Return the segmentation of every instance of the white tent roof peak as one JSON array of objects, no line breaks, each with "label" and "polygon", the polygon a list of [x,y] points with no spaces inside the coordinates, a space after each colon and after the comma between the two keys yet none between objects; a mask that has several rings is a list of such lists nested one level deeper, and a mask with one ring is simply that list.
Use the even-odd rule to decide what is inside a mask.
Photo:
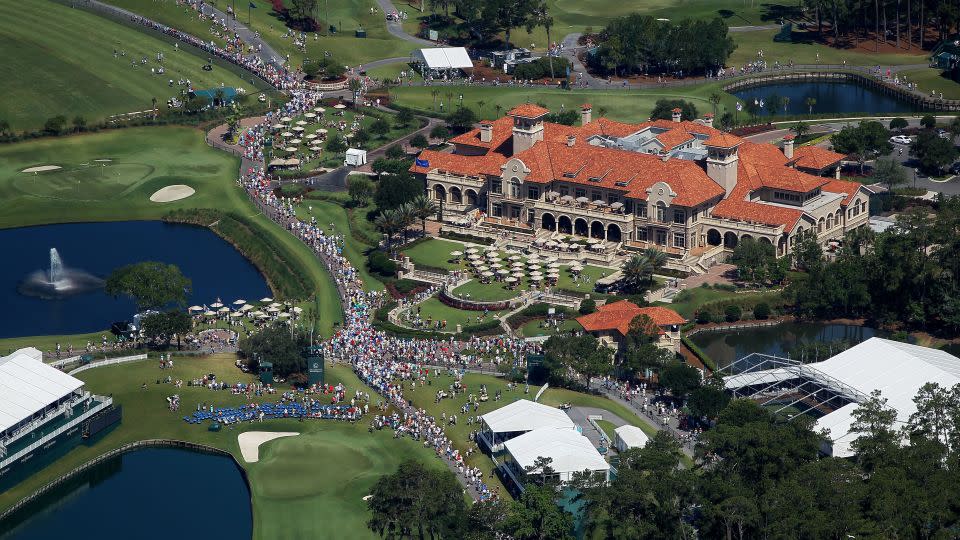
[{"label": "white tent roof peak", "polygon": [[608,471],[610,467],[587,437],[572,429],[539,428],[509,440],[504,443],[506,449],[521,468],[533,467],[537,459],[541,457],[552,458],[550,467],[556,473],[569,473],[587,470],[598,471]]},{"label": "white tent roof peak", "polygon": [[5,430],[41,411],[49,405],[68,395],[83,386],[83,382],[53,367],[42,362],[36,353],[36,349],[21,349],[6,357],[0,357],[0,432]]},{"label": "white tent roof peak", "polygon": [[630,448],[641,448],[645,446],[649,440],[649,436],[638,427],[631,425],[625,425],[619,427],[614,430],[617,436]]},{"label": "white tent roof peak", "polygon": [[574,423],[565,412],[559,409],[524,399],[516,401],[489,413],[481,416],[485,424],[495,433],[529,431],[539,428],[563,428],[572,430],[576,428]]},{"label": "white tent roof peak", "polygon": [[463,47],[439,47],[420,49],[415,52],[415,59],[425,64],[431,69],[463,69],[472,68],[473,64],[469,57],[467,50]]}]

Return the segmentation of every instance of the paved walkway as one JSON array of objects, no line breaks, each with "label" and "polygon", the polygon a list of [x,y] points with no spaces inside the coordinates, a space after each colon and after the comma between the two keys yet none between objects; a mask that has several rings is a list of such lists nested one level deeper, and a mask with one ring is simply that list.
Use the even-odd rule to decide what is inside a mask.
[{"label": "paved walkway", "polygon": [[401,21],[390,20],[386,20],[386,13],[400,12],[390,0],[377,0],[379,6],[382,11],[388,32],[393,36],[417,45],[422,48],[427,47],[436,47],[436,43],[413,36],[407,33],[403,30]]},{"label": "paved walkway", "polygon": [[712,266],[703,274],[693,274],[681,280],[682,288],[688,289],[699,287],[704,283],[711,284],[732,284],[735,276],[732,274],[735,270],[735,266],[730,264],[720,263]]},{"label": "paved walkway", "polygon": [[[238,20],[212,5],[205,3],[202,8],[202,12],[206,15],[213,14],[219,19],[226,19],[231,30],[239,35],[242,40],[249,45],[253,45],[257,55],[264,63],[273,64],[278,67],[284,64],[285,58],[260,37],[259,32],[252,30]],[[247,7],[240,3],[241,7]]]},{"label": "paved walkway", "polygon": [[593,443],[595,447],[609,447],[614,441],[606,442],[605,438],[606,434],[595,428],[589,421],[589,416],[600,416],[604,420],[613,423],[617,428],[630,424],[626,420],[615,414],[604,409],[593,407],[583,407],[575,406],[566,411],[571,420],[582,428],[582,433]]}]

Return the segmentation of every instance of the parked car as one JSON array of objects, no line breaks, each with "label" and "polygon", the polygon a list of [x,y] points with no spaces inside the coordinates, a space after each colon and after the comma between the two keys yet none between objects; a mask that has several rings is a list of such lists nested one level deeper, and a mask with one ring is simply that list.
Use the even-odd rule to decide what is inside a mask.
[{"label": "parked car", "polygon": [[949,170],[950,173],[954,175],[960,175],[960,162],[959,162],[952,164]]},{"label": "parked car", "polygon": [[890,142],[897,144],[909,144],[912,142],[910,137],[905,135],[896,135],[890,138]]},{"label": "parked car", "polygon": [[952,139],[952,135],[947,131],[943,129],[938,129],[937,132],[938,136],[941,138],[949,140]]}]

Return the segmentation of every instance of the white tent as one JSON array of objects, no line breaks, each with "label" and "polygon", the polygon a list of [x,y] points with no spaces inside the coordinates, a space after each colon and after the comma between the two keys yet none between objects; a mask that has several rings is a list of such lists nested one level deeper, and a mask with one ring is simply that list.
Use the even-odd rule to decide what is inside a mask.
[{"label": "white tent", "polygon": [[575,430],[576,426],[566,413],[559,409],[524,399],[516,401],[496,410],[481,416],[482,426],[480,434],[491,449],[495,451],[499,450],[504,441],[538,428],[550,428]]},{"label": "white tent", "polygon": [[615,429],[615,439],[613,442],[614,446],[618,451],[623,452],[630,448],[643,448],[650,438],[638,427],[630,425],[624,425]]},{"label": "white tent", "polygon": [[504,445],[512,460],[522,470],[533,467],[537,459],[541,457],[552,458],[550,466],[562,482],[571,481],[573,473],[586,470],[603,472],[607,476],[610,466],[587,438],[575,430],[550,428],[540,428],[507,441]]},{"label": "white tent", "polygon": [[345,166],[361,166],[367,163],[367,154],[366,150],[349,148],[346,152],[344,163]]},{"label": "white tent", "polygon": [[413,59],[415,63],[421,63],[431,70],[466,69],[474,67],[465,47],[445,47],[437,48],[419,49],[413,53]]},{"label": "white tent", "polygon": [[940,350],[878,338],[871,338],[824,361],[793,367],[783,367],[740,374],[725,378],[726,389],[731,390],[762,384],[783,383],[796,379],[817,381],[825,386],[836,386],[837,394],[848,395],[855,393],[862,396],[819,418],[814,427],[815,431],[826,430],[830,440],[824,446],[825,452],[836,457],[850,457],[853,453],[851,444],[856,435],[850,432],[853,411],[858,407],[858,402],[877,389],[887,401],[887,406],[895,410],[897,423],[906,423],[917,408],[913,400],[919,389],[928,382],[936,382],[942,387],[949,388],[960,383],[960,358]]},{"label": "white tent", "polygon": [[21,349],[8,356],[0,358],[0,433],[9,429],[41,412],[82,387],[83,382],[45,363],[34,353],[35,349]]}]

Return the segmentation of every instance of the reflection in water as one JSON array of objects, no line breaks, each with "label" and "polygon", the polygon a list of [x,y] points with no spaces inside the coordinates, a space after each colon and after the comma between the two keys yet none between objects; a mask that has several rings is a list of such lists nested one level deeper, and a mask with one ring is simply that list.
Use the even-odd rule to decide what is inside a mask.
[{"label": "reflection in water", "polygon": [[742,329],[733,331],[701,332],[691,337],[692,341],[722,368],[743,357],[753,353],[760,353],[777,356],[787,357],[792,349],[801,344],[816,342],[848,341],[852,346],[874,336],[882,337],[887,335],[873,328],[851,325],[815,323],[782,323],[776,326]]},{"label": "reflection in water", "polygon": [[810,109],[806,102],[808,97],[815,99],[815,104],[812,108],[812,113],[891,112],[910,112],[918,110],[913,105],[894,96],[850,82],[807,82],[799,83],[762,85],[732,92],[743,103],[764,100],[764,107],[758,112],[762,116],[770,115],[767,105],[775,98],[789,98],[785,109],[782,102],[777,109],[777,114],[801,115],[809,113]]},{"label": "reflection in water", "polygon": [[[252,534],[252,518],[249,489],[239,469],[231,458],[176,449],[156,448],[135,451],[101,463],[53,490],[0,524],[0,538],[22,540],[76,537],[103,540],[124,539],[169,540],[173,538],[216,538],[249,539]],[[85,527],[78,536],[78,527]]]}]

